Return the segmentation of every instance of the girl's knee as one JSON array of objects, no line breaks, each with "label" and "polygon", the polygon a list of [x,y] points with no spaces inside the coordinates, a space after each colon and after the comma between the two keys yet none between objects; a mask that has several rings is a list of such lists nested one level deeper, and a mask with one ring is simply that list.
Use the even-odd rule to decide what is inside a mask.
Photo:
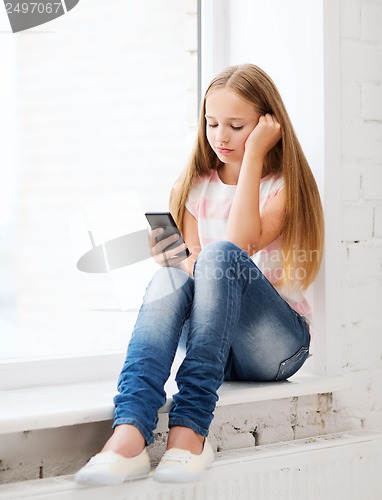
[{"label": "girl's knee", "polygon": [[219,280],[223,278],[240,280],[244,284],[252,283],[262,277],[262,273],[251,259],[246,252],[232,242],[224,240],[220,240],[211,243],[205,246],[197,258],[194,274],[194,278],[213,278]]},{"label": "girl's knee", "polygon": [[242,258],[248,258],[244,251],[239,247],[233,243],[227,240],[219,240],[210,243],[203,248],[198,257],[198,262],[202,261],[208,264],[225,264],[235,262]]},{"label": "girl's knee", "polygon": [[192,279],[188,273],[180,269],[173,267],[160,267],[154,274],[146,291],[145,298],[146,303],[169,297],[179,290],[187,291],[191,293],[193,286]]},{"label": "girl's knee", "polygon": [[183,286],[185,283],[191,279],[190,275],[186,272],[181,269],[174,267],[162,267],[155,272],[151,279],[150,286],[152,285],[165,286],[169,284],[172,286],[176,285],[176,288]]}]

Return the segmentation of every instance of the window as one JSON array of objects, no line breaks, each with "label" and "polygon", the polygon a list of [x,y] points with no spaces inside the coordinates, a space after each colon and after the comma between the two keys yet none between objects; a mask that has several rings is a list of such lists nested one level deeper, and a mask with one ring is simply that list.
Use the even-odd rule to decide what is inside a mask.
[{"label": "window", "polygon": [[148,261],[107,274],[85,274],[76,270],[76,262],[91,246],[88,230],[97,244],[146,226],[143,211],[167,209],[170,189],[185,164],[194,139],[197,117],[197,0],[159,2],[155,0],[125,2],[121,0],[109,3],[98,1],[80,2],[74,10],[49,24],[18,35],[3,35],[0,42],[2,72],[0,129],[2,133],[0,201],[1,205],[0,224],[0,327],[2,360],[78,355],[126,350],[126,339],[147,281]]}]

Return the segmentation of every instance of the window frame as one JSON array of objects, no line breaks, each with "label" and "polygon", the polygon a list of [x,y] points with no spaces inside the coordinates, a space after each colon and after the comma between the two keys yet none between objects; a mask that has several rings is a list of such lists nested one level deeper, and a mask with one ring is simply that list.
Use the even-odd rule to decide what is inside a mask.
[{"label": "window frame", "polygon": [[[340,145],[340,107],[339,0],[320,0],[322,7],[323,66],[324,82],[323,86],[324,132],[323,199],[326,225],[325,252],[323,263],[313,293],[314,307],[318,318],[316,328],[313,369],[314,374],[327,377],[339,375],[341,371],[340,343],[341,311],[341,200],[337,190],[341,180]],[[101,380],[116,379],[126,352],[112,352],[28,360],[23,359],[0,361],[0,386],[1,390],[35,386],[90,382]],[[198,29],[199,47],[199,96],[203,93],[207,84],[218,71],[229,64],[231,22],[229,16],[230,0],[198,0],[198,9],[199,23]],[[235,1],[235,8],[245,9],[247,0]]]}]

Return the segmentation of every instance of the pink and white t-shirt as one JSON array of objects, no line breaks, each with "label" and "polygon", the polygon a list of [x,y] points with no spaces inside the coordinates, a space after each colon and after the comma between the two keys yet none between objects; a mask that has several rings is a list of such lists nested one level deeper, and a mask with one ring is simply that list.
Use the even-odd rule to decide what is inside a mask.
[{"label": "pink and white t-shirt", "polygon": [[[219,177],[217,170],[212,170],[210,174],[199,179],[190,190],[186,204],[186,208],[198,220],[198,230],[200,243],[202,248],[210,242],[226,239],[226,229],[229,214],[237,186],[224,184]],[[289,304],[295,310],[310,322],[312,318],[311,308],[303,293],[299,290],[283,286],[277,286],[277,282],[283,275],[281,247],[281,236],[268,246],[251,256],[252,260],[275,287],[279,293]],[[269,201],[277,195],[284,187],[283,177],[273,174],[269,174],[260,180],[260,214]]]}]

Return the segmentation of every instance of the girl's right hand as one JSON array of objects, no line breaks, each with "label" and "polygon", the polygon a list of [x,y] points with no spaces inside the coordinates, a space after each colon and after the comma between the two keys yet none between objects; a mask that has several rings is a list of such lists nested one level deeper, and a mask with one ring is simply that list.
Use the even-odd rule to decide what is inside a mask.
[{"label": "girl's right hand", "polygon": [[177,255],[186,249],[186,244],[184,243],[166,251],[164,249],[173,243],[180,239],[176,233],[160,241],[156,239],[164,232],[164,228],[157,228],[149,231],[149,241],[151,250],[151,254],[155,262],[163,267],[176,267],[187,257],[184,255]]},{"label": "girl's right hand", "polygon": [[274,115],[268,114],[260,117],[257,125],[249,135],[244,146],[246,150],[252,150],[264,158],[269,151],[276,145],[281,138],[281,127]]}]

